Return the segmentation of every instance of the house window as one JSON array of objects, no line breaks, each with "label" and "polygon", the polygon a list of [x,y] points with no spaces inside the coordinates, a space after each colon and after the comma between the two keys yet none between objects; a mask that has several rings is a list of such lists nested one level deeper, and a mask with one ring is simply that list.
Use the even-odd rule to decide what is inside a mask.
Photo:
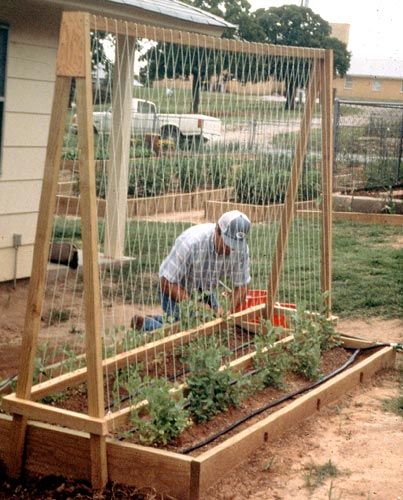
[{"label": "house window", "polygon": [[377,79],[374,79],[372,83],[372,90],[375,91],[380,91],[381,89],[381,81]]},{"label": "house window", "polygon": [[5,92],[6,70],[7,51],[8,37],[8,26],[0,23],[0,168],[1,166],[1,161],[3,141],[3,126],[4,120],[5,98]]},{"label": "house window", "polygon": [[344,88],[347,89],[351,89],[353,84],[352,77],[353,76],[346,75],[344,84]]}]

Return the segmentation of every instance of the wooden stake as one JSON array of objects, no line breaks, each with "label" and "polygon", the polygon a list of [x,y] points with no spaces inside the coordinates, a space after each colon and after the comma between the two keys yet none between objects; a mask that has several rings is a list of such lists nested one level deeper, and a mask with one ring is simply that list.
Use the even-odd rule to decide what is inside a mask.
[{"label": "wooden stake", "polygon": [[271,268],[271,272],[268,284],[268,299],[264,313],[264,317],[272,319],[274,312],[274,305],[279,287],[281,271],[283,266],[285,250],[294,214],[296,199],[298,191],[298,185],[306,153],[311,124],[315,103],[316,90],[318,78],[317,72],[319,68],[315,59],[312,63],[312,68],[309,83],[304,113],[300,126],[300,134],[297,143],[290,181],[288,185],[284,206],[281,213],[280,224],[277,237],[275,252],[272,261]]},{"label": "wooden stake", "polygon": [[331,283],[332,279],[331,275],[332,271],[332,182],[333,160],[333,94],[332,90],[333,74],[333,50],[327,50],[324,60],[320,62],[322,84],[321,89],[322,119],[322,194],[323,198],[322,205],[322,228],[321,251],[321,285],[322,293],[328,293],[325,299],[326,303],[327,314],[331,316]]},{"label": "wooden stake", "polygon": [[[57,77],[56,79],[50,123],[41,197],[40,201],[33,256],[33,264],[29,287],[21,351],[20,364],[16,390],[17,397],[24,399],[29,399],[33,380],[34,362],[40,325],[50,241],[56,202],[57,185],[58,181],[60,160],[63,145],[65,118],[66,118],[71,84],[71,79],[67,77]],[[15,445],[13,449],[13,459],[8,473],[16,478],[20,474],[23,463],[23,451],[25,439],[26,418],[17,415],[14,419],[14,435]]]},{"label": "wooden stake", "polygon": [[[104,395],[102,361],[101,318],[101,310],[98,261],[98,226],[97,221],[95,167],[94,153],[91,61],[90,36],[90,26],[89,15],[84,15],[79,20],[85,33],[84,47],[85,59],[85,76],[76,79],[77,97],[78,136],[81,209],[83,256],[84,302],[85,313],[88,405],[88,412],[90,416],[98,418],[104,417]],[[93,486],[98,489],[103,488],[108,480],[105,441],[105,437],[91,434],[91,477]]]}]

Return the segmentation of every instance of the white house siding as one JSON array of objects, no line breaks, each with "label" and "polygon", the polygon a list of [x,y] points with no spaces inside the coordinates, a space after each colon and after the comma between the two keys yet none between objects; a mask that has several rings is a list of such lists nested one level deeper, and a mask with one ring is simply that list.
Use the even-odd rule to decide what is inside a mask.
[{"label": "white house siding", "polygon": [[35,3],[3,0],[0,4],[0,21],[10,25],[8,42],[3,146],[0,170],[0,281],[6,281],[14,278],[14,261],[16,252],[13,246],[13,234],[22,234],[22,247],[18,249],[17,278],[27,277],[31,274],[33,247],[41,188],[55,76],[54,72],[59,26],[59,16],[52,13],[49,8]]},{"label": "white house siding", "polygon": [[121,17],[141,23],[160,25],[169,28],[196,31],[219,36],[222,32],[223,26],[201,25],[119,4],[106,3],[99,0],[0,0],[0,22],[10,24],[7,57],[7,68],[3,141],[0,170],[0,282],[13,279],[15,251],[13,247],[13,234],[22,234],[22,246],[18,251],[17,278],[30,277],[32,263],[33,247],[42,180],[55,76],[54,72],[60,22],[62,10],[84,10],[112,17]]}]

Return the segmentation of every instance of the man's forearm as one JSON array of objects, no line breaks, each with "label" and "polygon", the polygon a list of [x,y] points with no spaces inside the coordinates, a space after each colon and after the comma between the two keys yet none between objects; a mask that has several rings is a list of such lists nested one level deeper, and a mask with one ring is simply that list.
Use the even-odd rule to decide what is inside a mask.
[{"label": "man's forearm", "polygon": [[173,300],[177,302],[180,302],[189,298],[189,296],[186,290],[178,284],[169,282],[166,278],[162,277],[160,280],[160,285],[162,293],[168,296]]},{"label": "man's forearm", "polygon": [[231,310],[234,311],[237,306],[242,302],[245,300],[247,294],[248,288],[246,284],[245,286],[235,287],[231,293]]}]

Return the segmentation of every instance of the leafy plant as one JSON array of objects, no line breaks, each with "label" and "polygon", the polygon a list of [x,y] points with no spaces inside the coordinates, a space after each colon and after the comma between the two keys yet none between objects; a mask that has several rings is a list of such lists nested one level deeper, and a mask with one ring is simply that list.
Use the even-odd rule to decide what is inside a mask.
[{"label": "leafy plant", "polygon": [[322,465],[318,465],[311,463],[306,468],[306,473],[304,474],[305,482],[306,487],[312,491],[323,483],[327,478],[331,477],[333,478],[339,476],[341,472],[334,463],[330,460]]},{"label": "leafy plant", "polygon": [[391,398],[383,400],[382,408],[385,411],[394,413],[403,417],[403,395],[402,395],[395,398]]},{"label": "leafy plant", "polygon": [[[235,193],[237,202],[263,205],[274,203],[283,203],[289,183],[292,164],[292,156],[285,154],[273,154],[263,158],[258,158],[253,162],[249,161],[243,162],[241,167],[237,170],[235,180]],[[298,197],[299,201],[317,199],[321,191],[321,181],[320,172],[313,168],[304,167],[298,189]]]},{"label": "leafy plant", "polygon": [[304,309],[304,307],[299,306],[296,312],[292,315],[291,320],[292,329],[294,333],[294,339],[289,348],[292,359],[292,363],[291,368],[294,372],[302,374],[309,379],[317,379],[320,374],[319,370],[321,350],[321,345],[320,326]]},{"label": "leafy plant", "polygon": [[132,410],[130,419],[136,428],[138,433],[140,442],[149,445],[153,444],[160,445],[164,445],[168,443],[182,432],[186,428],[190,425],[189,414],[184,408],[184,399],[180,392],[175,400],[170,393],[171,386],[165,379],[150,379],[144,379],[144,385],[140,390],[138,396],[139,400],[148,400],[148,415],[142,418],[140,415],[140,409]]},{"label": "leafy plant", "polygon": [[188,388],[187,395],[190,411],[193,418],[197,423],[208,421],[215,415],[220,412],[226,410],[231,406],[235,406],[239,405],[242,395],[244,387],[240,378],[236,384],[231,384],[231,381],[236,379],[236,375],[227,367],[220,371],[221,362],[222,358],[228,354],[228,350],[224,347],[219,345],[213,337],[203,342],[196,342],[190,345],[184,360],[188,365],[190,372],[187,380]]},{"label": "leafy plant", "polygon": [[321,352],[326,351],[340,345],[340,335],[335,329],[335,325],[333,321],[328,317],[327,313],[326,300],[327,295],[326,292],[323,296],[323,300],[321,308],[314,320],[319,326],[320,344]]},{"label": "leafy plant", "polygon": [[284,344],[275,344],[283,328],[274,328],[269,320],[261,323],[267,327],[267,333],[261,333],[255,336],[255,340],[256,354],[254,358],[254,367],[258,370],[257,379],[259,385],[263,385],[264,387],[271,386],[279,388],[283,386],[284,377],[291,363],[290,357]]},{"label": "leafy plant", "polygon": [[[49,312],[47,319],[49,325],[54,325],[56,324],[65,322],[69,320],[71,316],[71,311],[67,309],[54,309]],[[41,318],[44,319],[46,318]]]},{"label": "leafy plant", "polygon": [[195,293],[187,300],[180,301],[180,326],[182,330],[192,329],[201,324],[212,320],[216,318],[216,314],[215,310],[206,305],[204,300],[203,293]]}]

